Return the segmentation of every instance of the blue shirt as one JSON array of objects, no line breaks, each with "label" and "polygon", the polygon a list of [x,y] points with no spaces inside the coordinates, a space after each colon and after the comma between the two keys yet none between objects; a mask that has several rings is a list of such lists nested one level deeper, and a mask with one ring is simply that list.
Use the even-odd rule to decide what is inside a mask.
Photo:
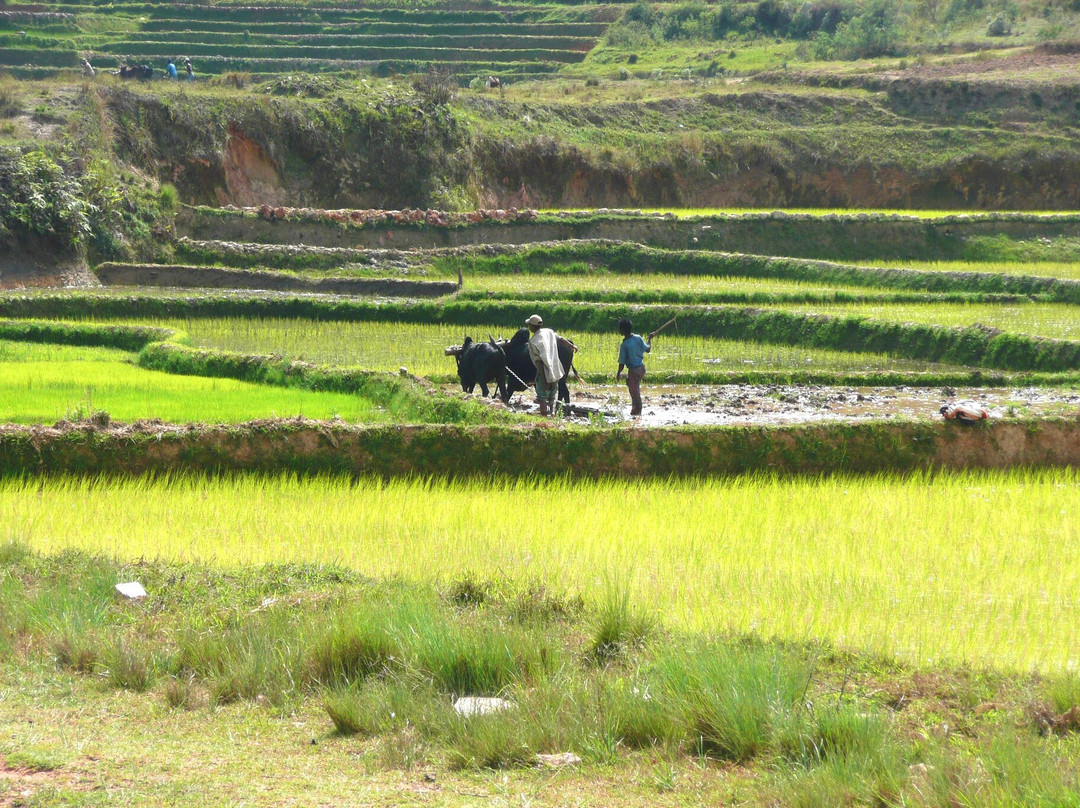
[{"label": "blue shirt", "polygon": [[167,71],[170,78],[175,79],[178,77],[177,69],[173,63],[169,62],[167,65]]},{"label": "blue shirt", "polygon": [[623,340],[620,346],[618,363],[629,368],[635,368],[643,366],[643,360],[644,354],[651,351],[650,347],[638,334],[632,334]]}]

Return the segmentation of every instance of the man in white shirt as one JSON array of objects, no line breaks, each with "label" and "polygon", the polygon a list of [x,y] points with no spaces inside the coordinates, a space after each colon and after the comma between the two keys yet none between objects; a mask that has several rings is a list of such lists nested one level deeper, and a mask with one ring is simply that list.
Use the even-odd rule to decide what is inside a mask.
[{"label": "man in white shirt", "polygon": [[525,322],[532,335],[528,344],[529,355],[537,370],[535,385],[536,397],[542,417],[554,414],[556,396],[558,391],[558,383],[565,371],[558,357],[558,337],[552,329],[543,327],[543,320],[537,313],[527,318]]}]

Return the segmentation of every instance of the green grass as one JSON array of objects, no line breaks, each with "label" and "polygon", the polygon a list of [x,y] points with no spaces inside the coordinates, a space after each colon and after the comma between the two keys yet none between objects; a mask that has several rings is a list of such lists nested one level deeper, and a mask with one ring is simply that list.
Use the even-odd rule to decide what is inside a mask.
[{"label": "green grass", "polygon": [[[1080,477],[1076,470],[923,476],[780,480],[766,477],[699,481],[454,483],[399,480],[384,484],[331,479],[274,478],[126,480],[11,480],[0,483],[0,512],[5,514],[3,536],[49,554],[73,547],[124,559],[155,558],[229,566],[286,562],[341,565],[371,576],[428,581],[464,576],[545,582],[559,590],[591,596],[609,580],[624,580],[630,603],[661,616],[666,625],[696,630],[748,632],[793,639],[820,638],[840,645],[890,654],[923,667],[945,661],[1062,671],[1076,666],[1076,592],[1080,590],[1078,540]],[[535,502],[556,502],[540,532],[513,520]]]},{"label": "green grass", "polygon": [[[375,370],[395,371],[404,365],[410,372],[437,380],[456,380],[456,370],[452,357],[443,356],[444,347],[462,342],[466,332],[475,339],[487,339],[488,333],[510,337],[517,327],[512,324],[471,326],[320,322],[302,320],[225,318],[151,322],[186,331],[193,345],[247,353],[275,353],[327,364]],[[806,370],[848,372],[867,370],[956,370],[947,365],[878,355],[680,336],[674,326],[658,338],[647,363],[653,376],[724,370]],[[612,376],[617,365],[619,334],[565,333],[581,347],[574,364],[586,379],[600,380]],[[642,322],[639,327],[659,326]]]},{"label": "green grass", "polygon": [[171,422],[238,422],[261,418],[303,416],[322,420],[338,416],[350,422],[386,422],[395,416],[358,396],[265,386],[224,379],[178,376],[146,370],[133,365],[128,354],[118,350],[30,344],[0,341],[0,421],[25,424],[51,423],[61,419],[84,418],[102,410],[115,420],[126,421],[156,418]]}]

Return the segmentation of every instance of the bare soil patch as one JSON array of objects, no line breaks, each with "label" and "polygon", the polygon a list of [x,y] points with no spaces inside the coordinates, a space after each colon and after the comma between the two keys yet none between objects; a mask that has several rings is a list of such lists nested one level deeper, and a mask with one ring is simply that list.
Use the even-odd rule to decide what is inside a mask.
[{"label": "bare soil patch", "polygon": [[[641,426],[712,425],[779,425],[841,420],[851,422],[881,419],[916,419],[941,420],[940,406],[954,401],[971,400],[986,406],[992,418],[1049,416],[1080,416],[1080,390],[1029,388],[1019,389],[882,387],[837,387],[802,385],[733,385],[709,386],[665,385],[647,386],[643,392],[644,413],[636,422]],[[594,386],[586,389],[575,387],[572,392],[573,404],[602,413],[611,421],[629,418],[629,397],[624,387]],[[536,408],[530,399],[518,395],[512,403],[514,409],[529,412]],[[573,416],[573,420],[588,420],[587,416]]]}]

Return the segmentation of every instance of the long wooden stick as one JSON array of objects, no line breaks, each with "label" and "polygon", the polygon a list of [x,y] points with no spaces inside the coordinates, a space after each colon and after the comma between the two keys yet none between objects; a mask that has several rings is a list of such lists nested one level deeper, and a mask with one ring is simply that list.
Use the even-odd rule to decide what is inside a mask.
[{"label": "long wooden stick", "polygon": [[648,336],[650,340],[657,335],[670,326],[676,322],[676,318],[674,317],[668,321],[658,328],[651,332],[650,332]]}]

